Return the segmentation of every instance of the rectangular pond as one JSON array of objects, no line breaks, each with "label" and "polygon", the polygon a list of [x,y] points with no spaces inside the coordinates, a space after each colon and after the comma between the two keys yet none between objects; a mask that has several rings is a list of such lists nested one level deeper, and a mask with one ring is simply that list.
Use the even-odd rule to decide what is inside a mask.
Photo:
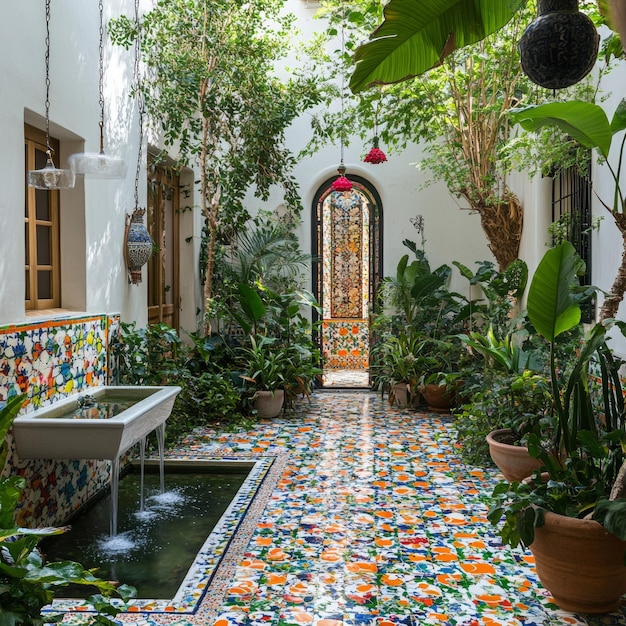
[{"label": "rectangular pond", "polygon": [[[158,463],[147,462],[144,485],[145,493],[145,510],[140,511],[140,474],[138,465],[120,480],[118,536],[110,538],[108,519],[111,502],[109,494],[92,503],[69,522],[73,529],[66,534],[46,539],[41,546],[47,560],[76,560],[86,567],[97,567],[100,578],[120,581],[137,587],[138,591],[133,610],[188,612],[195,611],[221,558],[225,553],[272,463],[272,459],[264,458],[257,461],[204,461],[194,460],[166,461],[164,494],[160,493]],[[78,587],[65,589],[52,604],[55,611],[84,610],[84,598],[94,591]]]}]

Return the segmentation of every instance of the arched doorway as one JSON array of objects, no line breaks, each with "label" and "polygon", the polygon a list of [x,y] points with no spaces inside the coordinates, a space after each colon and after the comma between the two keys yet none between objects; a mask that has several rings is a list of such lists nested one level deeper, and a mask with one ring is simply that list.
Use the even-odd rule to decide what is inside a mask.
[{"label": "arched doorway", "polygon": [[312,211],[312,252],[318,262],[313,264],[313,290],[322,310],[318,333],[318,342],[323,358],[324,373],[323,378],[324,386],[347,387],[369,386],[370,314],[376,305],[376,294],[382,278],[382,205],[379,194],[369,181],[359,176],[351,176],[352,190],[344,192],[335,191],[332,187],[333,177],[323,183],[314,197]]}]

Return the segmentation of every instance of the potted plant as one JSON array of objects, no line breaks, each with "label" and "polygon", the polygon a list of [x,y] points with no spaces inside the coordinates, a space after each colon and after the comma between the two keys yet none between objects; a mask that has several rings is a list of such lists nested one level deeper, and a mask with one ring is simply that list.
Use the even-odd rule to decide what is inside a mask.
[{"label": "potted plant", "polygon": [[[539,578],[562,609],[584,613],[606,613],[617,609],[626,590],[626,569],[624,562],[626,547],[625,452],[624,400],[619,370],[622,362],[614,357],[606,343],[608,330],[614,325],[624,331],[624,325],[616,322],[598,323],[589,330],[572,367],[566,373],[561,370],[555,347],[557,337],[580,323],[581,311],[579,298],[571,291],[582,263],[571,244],[566,242],[548,251],[535,272],[528,296],[528,316],[536,331],[548,341],[550,378],[555,428],[550,446],[543,444],[537,435],[529,435],[528,447],[531,454],[541,460],[543,466],[522,483],[499,483],[493,491],[494,502],[487,517],[495,525],[502,523],[500,534],[505,544],[528,546],[533,553]],[[601,389],[596,399],[591,396],[593,358]]]},{"label": "potted plant", "polygon": [[459,396],[459,389],[462,382],[461,376],[462,362],[464,356],[461,343],[457,337],[447,337],[441,340],[429,338],[427,344],[429,357],[427,366],[422,369],[419,386],[419,390],[427,404],[429,410],[438,413],[449,413],[451,408],[457,404]]},{"label": "potted plant", "polygon": [[247,372],[241,378],[253,384],[254,388],[253,403],[260,417],[269,418],[278,416],[283,407],[284,399],[284,393],[286,360],[285,355],[276,338],[267,337],[262,335],[251,335],[250,340],[250,345],[240,348],[240,354]]},{"label": "potted plant", "polygon": [[474,430],[481,414],[489,431],[478,435],[485,437],[490,457],[508,481],[520,481],[529,476],[533,469],[540,467],[540,461],[529,454],[525,441],[530,433],[552,433],[552,418],[550,414],[551,398],[548,382],[534,352],[521,349],[522,340],[529,338],[523,329],[509,332],[499,340],[491,326],[485,334],[473,330],[458,338],[474,353],[483,356],[485,365],[482,378],[484,385],[472,400],[464,406],[463,417],[470,417]]},{"label": "potted plant", "polygon": [[403,407],[411,404],[418,396],[418,382],[424,369],[431,364],[432,358],[424,352],[428,340],[409,328],[407,332],[402,332],[397,336],[388,334],[377,348],[377,378],[379,386],[386,388],[389,394],[389,403]]}]

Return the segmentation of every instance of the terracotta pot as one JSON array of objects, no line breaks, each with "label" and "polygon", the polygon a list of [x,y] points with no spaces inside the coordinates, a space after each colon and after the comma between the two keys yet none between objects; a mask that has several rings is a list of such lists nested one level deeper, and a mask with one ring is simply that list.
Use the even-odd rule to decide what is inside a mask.
[{"label": "terracotta pot", "polygon": [[455,390],[445,385],[431,384],[425,384],[419,389],[426,402],[430,411],[440,413],[449,413],[450,408],[454,407],[456,393]]},{"label": "terracotta pot", "polygon": [[546,512],[544,526],[535,529],[535,539],[529,547],[534,556],[537,573],[543,586],[550,591],[556,603],[562,610],[586,614],[600,614],[614,612],[620,607],[622,597],[626,591],[626,567],[624,563],[626,543],[604,529],[602,525],[593,520],[583,520]]},{"label": "terracotta pot", "polygon": [[489,433],[486,438],[489,448],[490,456],[505,478],[510,482],[520,482],[525,478],[531,476],[532,470],[540,467],[541,463],[538,459],[531,457],[526,447],[514,445],[506,440],[513,440],[512,429],[499,429]]},{"label": "terracotta pot", "polygon": [[255,395],[254,406],[260,418],[273,418],[278,416],[282,409],[284,401],[284,390],[279,389],[273,392],[269,391],[257,391]]},{"label": "terracotta pot", "polygon": [[392,386],[390,397],[390,403],[396,406],[403,407],[407,407],[409,400],[408,383],[397,383]]}]

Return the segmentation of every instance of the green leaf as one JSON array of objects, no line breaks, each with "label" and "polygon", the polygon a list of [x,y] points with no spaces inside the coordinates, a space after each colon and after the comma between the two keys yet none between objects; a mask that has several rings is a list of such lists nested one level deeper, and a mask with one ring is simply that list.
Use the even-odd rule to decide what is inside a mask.
[{"label": "green leaf", "polygon": [[526,546],[528,546],[532,544],[534,540],[535,516],[535,510],[529,507],[522,510],[518,520],[518,529],[521,542]]},{"label": "green leaf", "polygon": [[572,284],[576,281],[578,273],[582,266],[582,262],[571,243],[566,242],[547,251],[536,270],[529,289],[527,306],[528,316],[536,330],[549,341],[553,341],[560,334],[574,327],[580,322],[581,310],[571,291]]},{"label": "green leaf", "polygon": [[255,289],[244,283],[239,283],[237,289],[240,297],[239,299],[242,309],[248,317],[250,321],[255,322],[263,318],[266,313],[266,308],[260,295]]},{"label": "green leaf", "polygon": [[620,500],[610,501],[606,499],[602,499],[598,501],[592,517],[604,526],[604,527],[623,541],[626,541],[626,500]]},{"label": "green leaf", "polygon": [[0,473],[1,473],[5,463],[7,452],[7,448],[5,444],[6,435],[15,417],[16,417],[27,397],[25,393],[8,399],[4,407],[0,408]]},{"label": "green leaf", "polygon": [[510,116],[513,121],[520,124],[527,131],[536,132],[545,126],[556,126],[571,136],[582,145],[588,148],[597,148],[606,159],[609,153],[613,133],[606,114],[601,106],[588,102],[574,100],[567,102],[556,102],[510,110]]},{"label": "green leaf", "polygon": [[611,130],[613,134],[615,134],[625,129],[626,129],[626,97],[620,101],[611,121]]},{"label": "green leaf", "polygon": [[391,0],[384,9],[384,22],[370,35],[370,41],[358,48],[355,55],[356,68],[350,81],[351,91],[357,93],[374,85],[396,83],[421,74],[441,63],[442,59],[456,49],[478,41],[503,27],[527,1],[525,0],[418,0]]}]

